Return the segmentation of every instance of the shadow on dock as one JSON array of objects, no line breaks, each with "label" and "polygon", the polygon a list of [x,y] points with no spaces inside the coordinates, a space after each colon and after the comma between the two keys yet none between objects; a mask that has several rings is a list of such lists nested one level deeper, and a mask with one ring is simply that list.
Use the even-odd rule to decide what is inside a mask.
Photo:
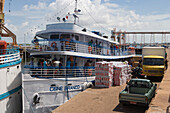
[{"label": "shadow on dock", "polygon": [[130,113],[145,113],[148,108],[143,106],[134,105],[130,105],[126,104],[128,105],[123,105],[119,103],[113,110],[113,111],[117,112]]},{"label": "shadow on dock", "polygon": [[166,113],[170,113],[170,104],[167,108]]}]

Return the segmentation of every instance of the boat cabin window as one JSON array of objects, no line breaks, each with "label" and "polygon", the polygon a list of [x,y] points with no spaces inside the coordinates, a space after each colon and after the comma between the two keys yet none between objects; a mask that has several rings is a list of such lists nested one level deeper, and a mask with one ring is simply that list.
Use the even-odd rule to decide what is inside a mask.
[{"label": "boat cabin window", "polygon": [[66,39],[70,38],[70,34],[61,34],[60,38],[62,39]]},{"label": "boat cabin window", "polygon": [[52,35],[51,34],[50,39],[59,39],[59,34],[54,34],[56,35]]},{"label": "boat cabin window", "polygon": [[79,36],[75,35],[75,38],[78,42],[79,40]]}]

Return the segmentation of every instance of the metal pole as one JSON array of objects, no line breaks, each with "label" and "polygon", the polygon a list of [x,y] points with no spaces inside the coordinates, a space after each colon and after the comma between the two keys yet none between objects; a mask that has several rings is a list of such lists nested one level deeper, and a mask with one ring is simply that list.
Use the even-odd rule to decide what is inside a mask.
[{"label": "metal pole", "polygon": [[67,69],[67,56],[65,56],[65,78],[66,80],[65,85],[67,94],[67,98],[69,101],[69,97],[68,84],[68,77],[67,79],[68,75],[68,74],[70,70],[68,68],[68,72]]},{"label": "metal pole", "polygon": [[25,40],[26,36],[24,33],[24,39],[25,51],[25,66],[26,64],[26,38]]}]

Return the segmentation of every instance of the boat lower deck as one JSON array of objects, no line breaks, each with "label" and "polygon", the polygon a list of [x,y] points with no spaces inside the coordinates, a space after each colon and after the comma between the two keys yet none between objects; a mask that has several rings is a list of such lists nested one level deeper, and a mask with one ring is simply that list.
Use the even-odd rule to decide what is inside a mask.
[{"label": "boat lower deck", "polygon": [[[169,97],[170,91],[169,93],[170,89],[170,79],[169,72],[170,74],[170,69],[169,67],[165,73],[163,80],[160,82],[155,82],[158,84],[157,93],[155,97],[156,98],[153,98],[151,103],[150,104],[149,108],[133,105],[121,106],[123,105],[119,104],[119,92],[123,90],[125,88],[126,84],[124,84],[120,86],[116,86],[108,88],[91,88],[84,91],[80,93],[70,100],[53,111],[52,113],[118,113],[116,112],[123,113],[156,113],[154,112],[161,113],[169,113],[170,111],[170,106],[169,108],[170,102],[170,95]],[[170,49],[168,49],[166,54],[170,54]],[[170,58],[168,55],[168,60],[170,60]]]}]

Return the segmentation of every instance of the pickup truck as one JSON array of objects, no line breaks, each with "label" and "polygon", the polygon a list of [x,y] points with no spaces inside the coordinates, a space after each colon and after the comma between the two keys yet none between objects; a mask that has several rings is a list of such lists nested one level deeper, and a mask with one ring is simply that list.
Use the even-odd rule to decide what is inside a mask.
[{"label": "pickup truck", "polygon": [[157,84],[151,82],[150,80],[146,79],[131,79],[124,90],[120,92],[119,96],[119,100],[120,104],[134,104],[143,105],[148,107],[152,99],[155,95],[157,86]]}]

